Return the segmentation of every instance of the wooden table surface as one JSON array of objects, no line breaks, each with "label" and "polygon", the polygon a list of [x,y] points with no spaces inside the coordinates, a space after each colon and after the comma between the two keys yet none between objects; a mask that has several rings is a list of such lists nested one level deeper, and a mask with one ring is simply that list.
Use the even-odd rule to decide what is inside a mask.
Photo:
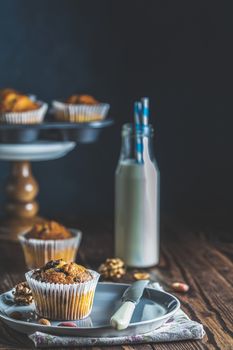
[{"label": "wooden table surface", "polygon": [[[196,230],[189,226],[184,227],[174,222],[164,222],[161,231],[162,240],[160,265],[149,270],[152,279],[160,282],[169,291],[171,283],[175,281],[183,281],[191,287],[187,294],[175,294],[180,300],[184,311],[193,319],[203,324],[207,335],[202,340],[177,342],[162,344],[145,344],[132,346],[117,346],[109,348],[113,350],[120,349],[128,350],[132,349],[159,350],[175,350],[209,349],[214,350],[233,349],[233,334],[232,330],[233,320],[233,265],[232,261],[233,245],[230,241],[227,234],[223,234],[219,231],[214,233],[208,230]],[[94,222],[88,220],[75,226],[81,228],[85,234],[78,257],[80,263],[96,268],[106,257],[111,257],[113,253],[113,231],[110,222]],[[1,277],[0,292],[7,291],[20,281],[24,280],[25,267],[21,250],[19,246],[11,243],[0,242],[0,269]],[[23,349],[32,347],[32,343],[24,336],[1,324],[0,333],[0,349]],[[124,281],[132,280],[132,272],[130,270]]]}]

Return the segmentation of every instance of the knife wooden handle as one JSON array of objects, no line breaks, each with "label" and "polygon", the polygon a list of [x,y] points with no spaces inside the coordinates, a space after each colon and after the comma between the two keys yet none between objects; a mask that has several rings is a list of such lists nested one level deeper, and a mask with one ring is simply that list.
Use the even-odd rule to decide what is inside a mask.
[{"label": "knife wooden handle", "polygon": [[115,329],[120,330],[126,329],[128,326],[132,317],[135,307],[135,303],[134,303],[130,301],[125,301],[120,307],[111,318],[110,321],[110,323]]}]

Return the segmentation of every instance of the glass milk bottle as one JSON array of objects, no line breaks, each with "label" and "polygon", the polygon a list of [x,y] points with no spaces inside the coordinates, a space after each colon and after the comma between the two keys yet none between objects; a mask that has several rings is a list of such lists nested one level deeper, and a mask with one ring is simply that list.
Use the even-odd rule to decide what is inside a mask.
[{"label": "glass milk bottle", "polygon": [[[153,128],[150,124],[145,130],[135,133],[135,127],[131,124],[124,124],[122,130],[122,145],[120,157],[115,175],[115,256],[121,258],[128,266],[137,267],[149,267],[155,265],[159,262],[159,170],[154,156],[153,145]],[[141,148],[140,154],[137,153],[137,148],[139,144]]]}]

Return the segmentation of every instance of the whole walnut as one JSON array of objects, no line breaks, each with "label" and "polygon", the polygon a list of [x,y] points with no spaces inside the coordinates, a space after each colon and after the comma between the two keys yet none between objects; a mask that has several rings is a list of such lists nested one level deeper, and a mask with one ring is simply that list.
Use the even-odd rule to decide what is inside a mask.
[{"label": "whole walnut", "polygon": [[123,261],[121,259],[117,258],[107,258],[105,262],[101,264],[98,270],[101,275],[106,279],[111,279],[113,280],[118,279],[125,275],[126,271],[125,265]]},{"label": "whole walnut", "polygon": [[28,305],[33,302],[33,298],[31,290],[27,282],[21,282],[15,286],[15,288],[13,292],[14,298],[14,302],[19,305]]}]

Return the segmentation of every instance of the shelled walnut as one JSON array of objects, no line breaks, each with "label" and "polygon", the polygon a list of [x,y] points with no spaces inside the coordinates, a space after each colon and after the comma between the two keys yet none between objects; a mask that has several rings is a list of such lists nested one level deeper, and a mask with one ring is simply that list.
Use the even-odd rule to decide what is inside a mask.
[{"label": "shelled walnut", "polygon": [[117,258],[107,258],[105,262],[101,264],[98,270],[101,275],[106,279],[118,279],[125,275],[126,271],[125,265],[123,261],[121,259]]},{"label": "shelled walnut", "polygon": [[15,286],[15,289],[13,293],[14,295],[14,301],[16,304],[23,305],[28,305],[33,302],[33,298],[31,290],[27,282],[21,282]]}]

